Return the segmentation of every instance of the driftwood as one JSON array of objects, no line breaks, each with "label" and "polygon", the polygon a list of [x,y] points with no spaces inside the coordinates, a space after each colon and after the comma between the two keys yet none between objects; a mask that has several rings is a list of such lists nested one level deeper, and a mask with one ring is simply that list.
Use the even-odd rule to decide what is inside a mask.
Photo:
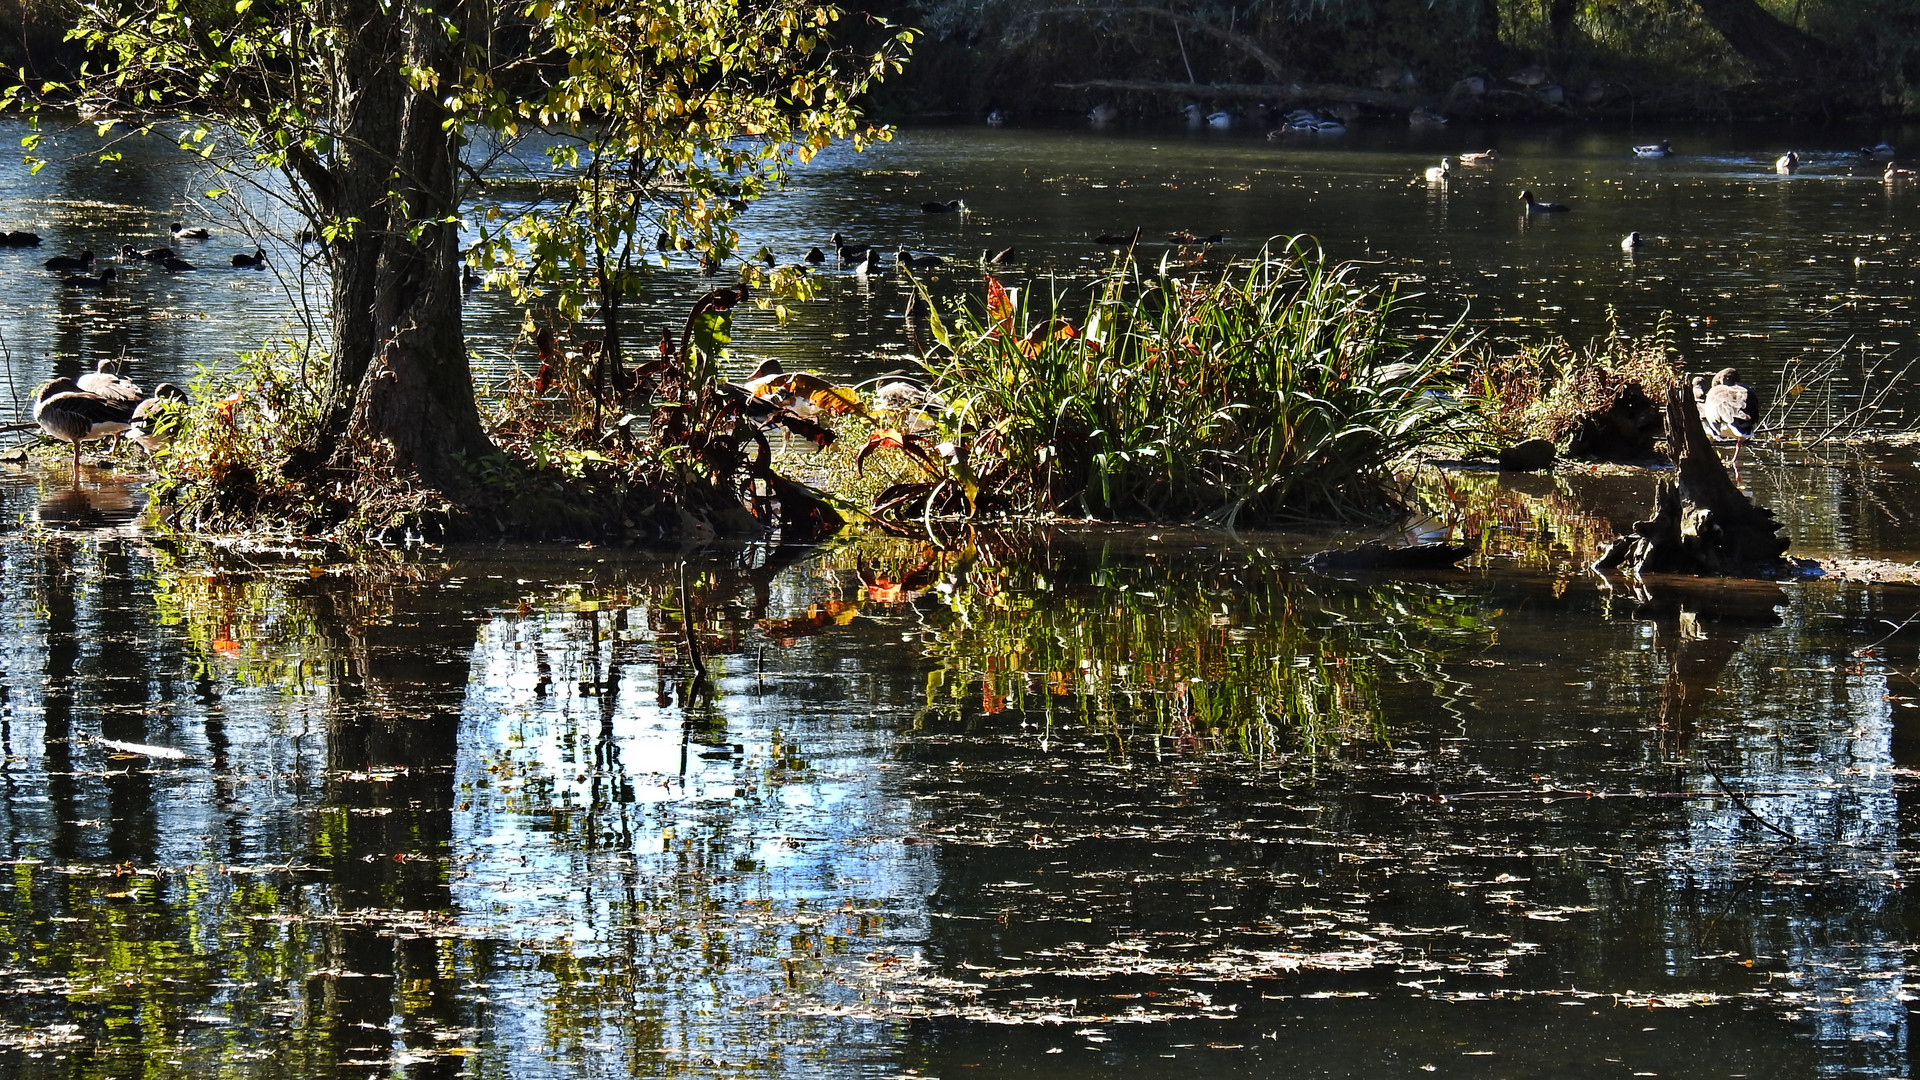
[{"label": "driftwood", "polygon": [[1634,523],[1631,535],[1617,538],[1593,565],[1600,572],[1628,565],[1637,574],[1659,573],[1726,576],[1772,576],[1789,569],[1782,557],[1789,541],[1777,535],[1778,526],[1771,511],[1754,505],[1734,484],[1701,423],[1693,396],[1685,386],[1669,390],[1666,409],[1666,434],[1677,468],[1674,479],[1658,481],[1653,517]]},{"label": "driftwood", "polygon": [[1401,570],[1426,570],[1449,569],[1476,551],[1475,547],[1463,544],[1431,543],[1409,546],[1391,547],[1376,541],[1350,548],[1325,550],[1309,556],[1306,561],[1309,568],[1319,572]]}]

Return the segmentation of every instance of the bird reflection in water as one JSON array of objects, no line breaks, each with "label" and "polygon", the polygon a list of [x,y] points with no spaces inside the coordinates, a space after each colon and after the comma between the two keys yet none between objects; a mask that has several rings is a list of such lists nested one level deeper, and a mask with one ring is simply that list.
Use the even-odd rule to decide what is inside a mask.
[{"label": "bird reflection in water", "polygon": [[95,531],[115,531],[131,526],[144,506],[144,499],[137,496],[132,486],[123,482],[108,481],[86,486],[69,486],[50,493],[37,504],[34,511],[34,522],[43,528],[72,532]]}]

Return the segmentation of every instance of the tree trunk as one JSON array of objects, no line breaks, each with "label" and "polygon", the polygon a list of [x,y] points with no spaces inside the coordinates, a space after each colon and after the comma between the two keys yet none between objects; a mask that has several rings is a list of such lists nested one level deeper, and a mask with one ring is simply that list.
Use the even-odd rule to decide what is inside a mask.
[{"label": "tree trunk", "polygon": [[331,163],[300,169],[323,212],[346,230],[330,248],[333,295],[333,352],[324,426],[309,456],[311,463],[328,460],[345,471],[371,466],[409,472],[461,501],[471,483],[457,459],[474,460],[492,449],[479,420],[464,342],[457,228],[459,124],[442,104],[438,87],[416,88],[405,77],[408,70],[438,73],[443,88],[459,76],[459,47],[446,26],[461,23],[467,4],[458,2],[435,11],[368,0],[336,0],[331,13],[346,32],[337,99],[339,136]]},{"label": "tree trunk", "polygon": [[1637,574],[1660,573],[1749,576],[1778,574],[1788,567],[1782,558],[1789,542],[1777,535],[1778,526],[1770,510],[1756,506],[1734,485],[1702,425],[1690,390],[1685,386],[1669,389],[1666,413],[1668,443],[1677,466],[1675,479],[1658,481],[1654,516],[1634,524],[1632,535],[1618,538],[1593,566],[1602,572],[1629,563]]},{"label": "tree trunk", "polygon": [[1841,73],[1849,69],[1840,50],[1775,18],[1754,0],[1694,0],[1696,6],[1710,26],[1723,37],[1734,50],[1760,70],[1762,79],[1769,82],[1792,81],[1807,82],[1846,81]]}]

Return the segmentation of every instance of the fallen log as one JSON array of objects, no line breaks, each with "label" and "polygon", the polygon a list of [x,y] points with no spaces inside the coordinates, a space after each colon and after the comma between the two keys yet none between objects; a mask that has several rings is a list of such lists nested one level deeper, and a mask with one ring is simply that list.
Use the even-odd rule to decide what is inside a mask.
[{"label": "fallen log", "polygon": [[1451,569],[1461,560],[1475,553],[1476,547],[1466,544],[1428,543],[1409,546],[1390,547],[1376,540],[1355,547],[1320,551],[1309,556],[1306,561],[1309,568],[1323,573],[1342,571],[1425,570]]},{"label": "fallen log", "polygon": [[1772,577],[1792,569],[1783,557],[1789,541],[1777,535],[1779,527],[1771,511],[1753,504],[1733,482],[1702,425],[1693,396],[1687,387],[1675,387],[1668,392],[1665,414],[1667,441],[1677,467],[1675,477],[1658,481],[1653,517],[1635,522],[1630,535],[1616,538],[1592,567],[1601,572],[1625,566],[1637,574]]}]

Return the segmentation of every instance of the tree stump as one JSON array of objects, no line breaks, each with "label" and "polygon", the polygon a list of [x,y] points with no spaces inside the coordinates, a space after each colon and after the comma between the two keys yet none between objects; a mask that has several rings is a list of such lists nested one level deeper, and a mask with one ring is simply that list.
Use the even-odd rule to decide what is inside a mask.
[{"label": "tree stump", "polygon": [[1669,390],[1665,413],[1667,440],[1677,467],[1676,477],[1658,482],[1653,517],[1634,523],[1631,535],[1617,538],[1592,566],[1601,572],[1627,564],[1638,574],[1658,573],[1727,576],[1774,576],[1790,568],[1782,557],[1789,542],[1777,535],[1778,526],[1771,511],[1754,505],[1734,484],[1702,424],[1693,397],[1686,386]]}]

